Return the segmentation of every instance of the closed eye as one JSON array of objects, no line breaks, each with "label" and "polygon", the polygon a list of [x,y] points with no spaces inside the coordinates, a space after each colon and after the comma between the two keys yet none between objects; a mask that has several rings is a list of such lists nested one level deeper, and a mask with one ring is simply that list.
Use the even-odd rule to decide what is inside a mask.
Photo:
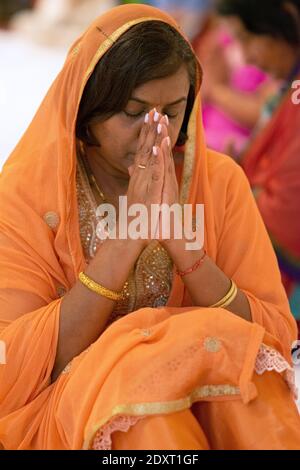
[{"label": "closed eye", "polygon": [[[129,113],[125,111],[124,112],[124,113],[126,116],[135,119],[133,118],[138,118],[142,116],[144,113],[145,115],[145,111],[139,112],[141,113],[133,114]],[[178,113],[174,115],[168,114],[170,113],[166,113],[169,119],[175,119],[178,115]]]},{"label": "closed eye", "polygon": [[145,112],[141,112],[136,114],[132,114],[125,111],[124,110],[124,114],[129,117],[134,118],[136,118],[142,116],[142,114]]}]

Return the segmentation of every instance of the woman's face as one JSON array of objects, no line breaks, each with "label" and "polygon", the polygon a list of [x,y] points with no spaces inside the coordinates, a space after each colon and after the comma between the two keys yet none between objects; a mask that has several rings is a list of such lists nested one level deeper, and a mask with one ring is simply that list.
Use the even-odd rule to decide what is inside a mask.
[{"label": "woman's face", "polygon": [[225,21],[234,36],[240,44],[242,48],[246,62],[254,65],[268,73],[277,79],[283,79],[287,78],[295,64],[299,51],[288,43],[282,39],[273,37],[269,35],[261,35],[249,32],[238,17],[228,17]]},{"label": "woman's face", "polygon": [[104,169],[109,169],[111,174],[128,176],[128,167],[133,163],[137,149],[140,132],[144,122],[145,114],[155,107],[160,114],[167,114],[169,119],[169,133],[173,147],[176,143],[183,121],[185,113],[190,85],[189,75],[186,66],[182,65],[180,69],[174,74],[165,78],[152,80],[136,88],[133,93],[124,110],[114,115],[110,118],[103,122],[90,124],[90,129],[100,144],[100,147],[95,147],[97,150],[97,158]]}]

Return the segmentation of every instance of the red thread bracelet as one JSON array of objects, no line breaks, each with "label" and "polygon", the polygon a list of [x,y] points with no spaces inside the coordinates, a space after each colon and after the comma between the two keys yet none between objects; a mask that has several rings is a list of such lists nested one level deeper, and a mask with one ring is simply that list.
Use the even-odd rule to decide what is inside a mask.
[{"label": "red thread bracelet", "polygon": [[202,257],[198,260],[196,262],[193,266],[189,268],[184,271],[182,271],[176,270],[176,274],[182,277],[193,272],[198,269],[198,267],[204,262],[207,252],[206,254],[206,250],[204,250],[204,253]]}]

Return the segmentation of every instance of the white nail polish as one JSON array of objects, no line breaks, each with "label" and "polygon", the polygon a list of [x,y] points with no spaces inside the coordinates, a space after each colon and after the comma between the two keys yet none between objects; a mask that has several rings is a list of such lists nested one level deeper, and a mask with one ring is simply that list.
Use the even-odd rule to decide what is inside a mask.
[{"label": "white nail polish", "polygon": [[168,147],[171,147],[171,142],[170,137],[167,137],[167,141]]},{"label": "white nail polish", "polygon": [[165,117],[166,124],[169,125],[169,119],[167,115],[163,116]]},{"label": "white nail polish", "polygon": [[154,122],[157,122],[159,119],[159,114],[156,110],[154,116]]},{"label": "white nail polish", "polygon": [[156,157],[158,155],[158,151],[156,146],[153,146],[153,153]]},{"label": "white nail polish", "polygon": [[160,134],[161,134],[162,129],[162,125],[160,123],[157,128],[157,133]]},{"label": "white nail polish", "polygon": [[148,112],[145,116],[145,118],[144,122],[147,123],[149,122],[149,114]]}]

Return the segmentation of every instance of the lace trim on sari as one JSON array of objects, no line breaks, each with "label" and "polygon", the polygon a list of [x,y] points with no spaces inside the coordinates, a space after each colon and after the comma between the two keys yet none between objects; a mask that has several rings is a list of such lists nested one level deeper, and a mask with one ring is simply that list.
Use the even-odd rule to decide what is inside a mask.
[{"label": "lace trim on sari", "polygon": [[111,436],[113,432],[119,431],[126,432],[134,425],[139,421],[145,417],[143,416],[119,416],[113,418],[104,426],[98,431],[93,441],[92,450],[111,450],[112,444],[112,440]]},{"label": "lace trim on sari", "polygon": [[256,358],[255,368],[255,372],[260,375],[267,371],[275,371],[283,375],[283,377],[293,394],[295,399],[299,398],[298,397],[298,390],[295,384],[295,373],[293,369],[278,351],[264,344],[263,343],[260,347],[258,354]]},{"label": "lace trim on sari", "polygon": [[[283,375],[283,377],[289,387],[293,393],[295,398],[297,399],[298,391],[295,385],[295,374],[292,368],[279,352],[272,348],[264,344],[262,344],[259,349],[256,359],[255,368],[255,372],[259,375],[269,371],[274,371]],[[140,420],[147,416],[140,416],[120,415],[115,417],[114,417],[98,430],[92,442],[91,448],[94,450],[111,450],[112,442],[112,434],[117,431],[126,432]],[[206,394],[209,395],[215,394],[214,386],[211,386],[212,392]],[[223,391],[225,395],[225,386],[223,386]]]}]

